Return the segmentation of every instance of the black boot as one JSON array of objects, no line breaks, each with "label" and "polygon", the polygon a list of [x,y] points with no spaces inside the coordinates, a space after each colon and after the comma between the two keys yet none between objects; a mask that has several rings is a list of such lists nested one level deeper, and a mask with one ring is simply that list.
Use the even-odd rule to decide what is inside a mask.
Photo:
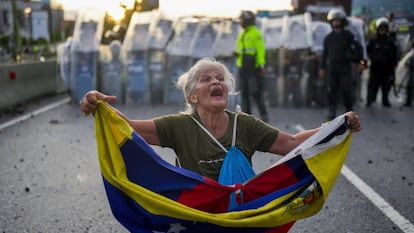
[{"label": "black boot", "polygon": [[383,102],[383,106],[389,108],[391,107],[391,105],[388,101],[384,101],[386,102]]}]

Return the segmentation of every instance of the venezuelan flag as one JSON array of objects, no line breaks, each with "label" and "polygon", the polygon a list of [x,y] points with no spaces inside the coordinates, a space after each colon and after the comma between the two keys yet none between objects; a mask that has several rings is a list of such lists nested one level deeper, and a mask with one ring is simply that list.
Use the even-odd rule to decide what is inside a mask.
[{"label": "venezuelan flag", "polygon": [[[95,115],[96,139],[103,182],[111,209],[116,219],[131,232],[149,233],[160,232],[183,233],[190,232],[195,233],[230,232],[244,233],[287,232],[296,221],[316,214],[322,207],[344,163],[353,134],[347,128],[345,116],[339,116],[302,144],[271,167],[244,183],[230,186],[224,186],[215,181],[188,170],[173,166],[164,160],[120,117],[106,103],[100,102]],[[228,210],[230,196],[233,192],[237,195],[238,206]]]}]

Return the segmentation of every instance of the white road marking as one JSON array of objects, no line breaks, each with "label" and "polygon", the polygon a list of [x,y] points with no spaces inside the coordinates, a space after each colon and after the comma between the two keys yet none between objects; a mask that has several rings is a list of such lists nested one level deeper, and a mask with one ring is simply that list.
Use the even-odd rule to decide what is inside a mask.
[{"label": "white road marking", "polygon": [[[403,216],[397,211],[376,192],[351,170],[344,164],[341,170],[341,174],[353,185],[364,195],[383,213],[396,225],[405,233],[414,233],[414,225]],[[299,131],[303,131],[306,129],[297,123],[294,128]]]},{"label": "white road marking", "polygon": [[388,203],[376,192],[352,171],[345,165],[344,165],[340,173],[351,183],[365,195],[368,199],[396,225],[405,233],[414,233],[414,225],[411,223]]},{"label": "white road marking", "polygon": [[35,110],[35,111],[29,113],[13,119],[4,123],[0,124],[0,131],[6,128],[16,124],[20,122],[24,121],[30,118],[38,115],[42,113],[50,110],[59,106],[67,103],[71,101],[71,99],[70,97],[66,97],[66,98],[59,100],[43,107]]}]

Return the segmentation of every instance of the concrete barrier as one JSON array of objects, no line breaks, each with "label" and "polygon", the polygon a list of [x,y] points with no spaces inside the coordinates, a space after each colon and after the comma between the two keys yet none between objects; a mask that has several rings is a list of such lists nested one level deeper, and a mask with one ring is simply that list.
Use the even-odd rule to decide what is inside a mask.
[{"label": "concrete barrier", "polygon": [[48,61],[44,62],[40,62],[16,64],[12,64],[0,65],[0,91],[1,95],[0,102],[0,110],[3,110],[25,102],[31,100],[44,96],[57,93],[58,86],[57,77],[57,66],[56,61]]}]

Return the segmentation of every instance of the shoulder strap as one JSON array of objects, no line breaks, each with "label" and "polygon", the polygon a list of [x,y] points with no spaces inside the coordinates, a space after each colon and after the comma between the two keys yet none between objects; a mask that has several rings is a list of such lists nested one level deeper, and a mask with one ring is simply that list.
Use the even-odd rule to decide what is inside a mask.
[{"label": "shoulder strap", "polygon": [[[198,121],[197,120],[194,116],[191,116],[191,117],[203,130],[209,136],[210,136],[213,141],[216,142],[217,145],[227,153],[228,151],[211,133]],[[235,146],[236,135],[237,123],[237,119],[238,113],[236,113],[234,121],[233,130],[232,142],[232,146]]]},{"label": "shoulder strap", "polygon": [[233,131],[232,140],[232,144],[230,145],[235,146],[236,137],[237,125],[237,118],[239,114],[237,112],[234,119]]},{"label": "shoulder strap", "polygon": [[207,135],[209,135],[213,141],[215,141],[217,145],[227,153],[228,151],[213,135],[198,121],[192,116],[190,117],[207,133]]}]

